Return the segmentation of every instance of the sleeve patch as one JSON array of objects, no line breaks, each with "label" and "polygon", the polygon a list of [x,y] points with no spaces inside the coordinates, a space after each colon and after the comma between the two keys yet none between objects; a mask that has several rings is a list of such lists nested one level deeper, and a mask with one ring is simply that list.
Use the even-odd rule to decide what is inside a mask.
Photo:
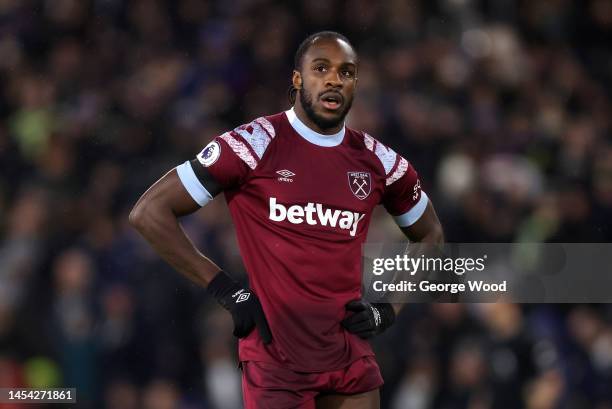
[{"label": "sleeve patch", "polygon": [[221,145],[216,141],[211,141],[197,156],[198,161],[204,166],[208,167],[216,162],[220,156],[221,150]]}]

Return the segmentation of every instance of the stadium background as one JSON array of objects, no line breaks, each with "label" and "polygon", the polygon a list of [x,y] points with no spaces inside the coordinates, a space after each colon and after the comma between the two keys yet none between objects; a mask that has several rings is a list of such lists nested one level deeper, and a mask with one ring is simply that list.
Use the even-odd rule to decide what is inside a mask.
[{"label": "stadium background", "polygon": [[[240,408],[239,381],[229,315],[163,263],[127,223],[128,212],[139,195],[162,173],[196,154],[212,136],[262,115],[288,109],[287,93],[295,48],[306,35],[321,29],[336,29],[350,37],[361,57],[358,94],[348,124],[366,130],[407,157],[420,172],[424,187],[435,203],[449,242],[550,241],[579,242],[608,241],[612,238],[612,103],[612,0],[489,1],[459,0],[370,2],[317,0],[297,2],[243,1],[0,0],[0,386],[77,386],[80,408],[229,409]],[[374,342],[387,380],[383,395],[383,408],[497,409],[612,408],[612,308],[608,305],[441,305],[409,305],[393,328]],[[231,223],[222,198],[185,220],[185,228],[200,248],[228,271],[242,271]],[[397,240],[401,234],[386,215],[379,213],[371,229],[371,240]]]}]

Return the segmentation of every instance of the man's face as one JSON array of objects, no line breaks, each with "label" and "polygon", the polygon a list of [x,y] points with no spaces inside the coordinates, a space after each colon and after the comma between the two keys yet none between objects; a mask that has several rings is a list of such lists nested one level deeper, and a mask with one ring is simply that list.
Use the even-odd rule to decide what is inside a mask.
[{"label": "man's face", "polygon": [[294,72],[294,86],[298,85],[300,102],[310,120],[323,130],[336,127],[343,122],[345,117],[349,111],[352,103],[357,77],[357,58],[352,48],[346,42],[336,39],[321,39],[312,44],[302,59],[301,72]]}]

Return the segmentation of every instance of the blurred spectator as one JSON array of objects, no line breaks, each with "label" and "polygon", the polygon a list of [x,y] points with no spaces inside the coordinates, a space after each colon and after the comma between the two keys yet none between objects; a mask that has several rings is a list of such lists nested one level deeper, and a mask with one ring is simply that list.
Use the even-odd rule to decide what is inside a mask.
[{"label": "blurred spectator", "polygon": [[97,383],[96,375],[97,371],[96,362],[96,340],[94,332],[95,318],[92,302],[93,281],[95,277],[92,259],[80,249],[71,248],[64,251],[56,260],[54,267],[55,291],[54,302],[52,306],[53,332],[53,342],[61,363],[65,384],[75,387],[79,390],[79,400],[91,400]]}]

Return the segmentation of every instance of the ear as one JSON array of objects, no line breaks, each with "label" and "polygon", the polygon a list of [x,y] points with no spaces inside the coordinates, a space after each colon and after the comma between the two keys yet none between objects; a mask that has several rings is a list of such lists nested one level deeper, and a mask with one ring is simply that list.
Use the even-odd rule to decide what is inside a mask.
[{"label": "ear", "polygon": [[298,89],[298,90],[302,88],[302,77],[300,72],[296,70],[293,70],[292,81],[294,88]]}]

